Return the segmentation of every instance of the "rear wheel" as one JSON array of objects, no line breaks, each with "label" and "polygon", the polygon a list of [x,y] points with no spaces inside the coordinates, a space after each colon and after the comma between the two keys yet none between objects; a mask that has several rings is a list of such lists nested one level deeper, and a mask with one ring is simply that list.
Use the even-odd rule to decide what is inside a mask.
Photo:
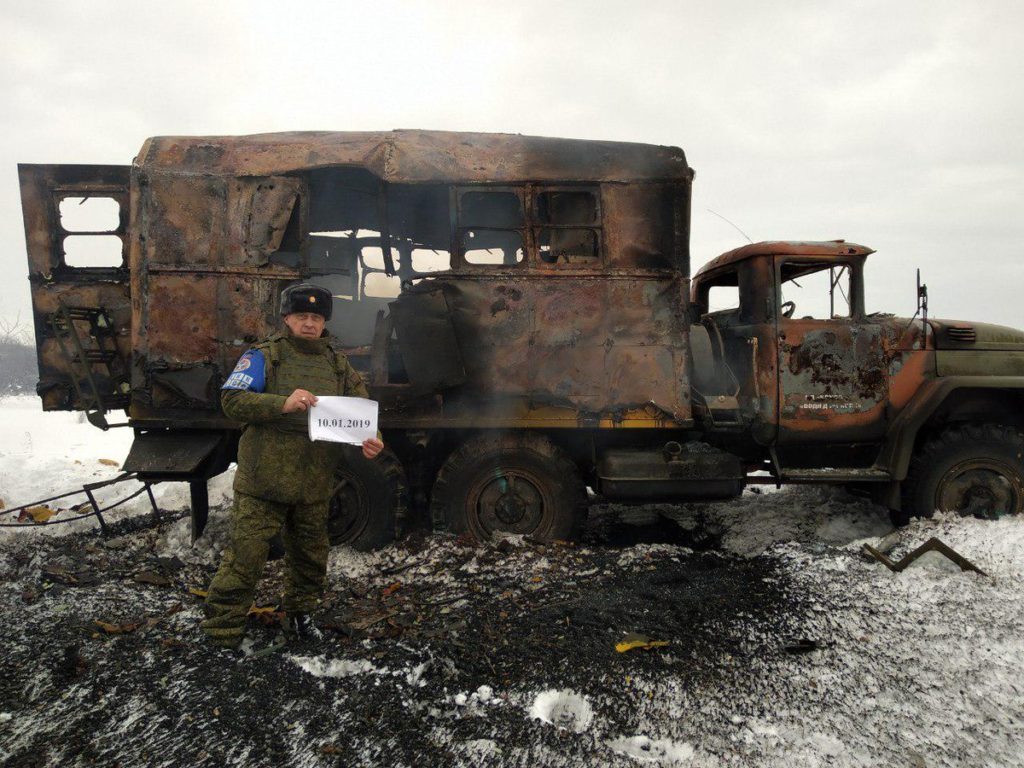
[{"label": "rear wheel", "polygon": [[905,484],[903,503],[905,514],[929,518],[935,511],[952,511],[961,515],[990,519],[1024,512],[1024,435],[1011,427],[995,425],[966,425],[948,430],[926,444],[913,460]]},{"label": "rear wheel", "polygon": [[484,435],[470,439],[455,451],[442,466],[433,489],[431,507],[434,522],[460,534],[468,534],[478,541],[484,541],[499,532],[527,535],[545,541],[572,538],[581,522],[586,502],[585,490],[576,465],[566,453],[540,435],[522,434]]},{"label": "rear wheel", "polygon": [[408,502],[404,471],[400,461],[391,451],[386,450],[373,460],[364,459],[358,446],[346,446],[344,458],[335,475],[335,488],[329,503],[328,522],[328,534],[332,545],[346,544],[363,551],[379,548],[394,541],[404,518]]}]

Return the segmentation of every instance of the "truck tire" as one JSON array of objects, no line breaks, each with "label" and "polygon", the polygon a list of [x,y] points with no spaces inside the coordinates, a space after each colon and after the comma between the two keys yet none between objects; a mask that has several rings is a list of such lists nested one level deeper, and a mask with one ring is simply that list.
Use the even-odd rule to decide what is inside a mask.
[{"label": "truck tire", "polygon": [[903,514],[930,518],[936,510],[956,512],[960,515],[991,519],[1024,511],[1024,435],[1014,428],[1000,425],[965,425],[949,429],[925,444],[912,461],[904,485]]},{"label": "truck tire", "polygon": [[357,446],[346,446],[344,458],[336,473],[336,486],[329,503],[328,520],[329,539],[332,545],[349,545],[360,551],[367,551],[385,546],[395,540],[405,516],[408,500],[404,469],[396,455],[386,448],[376,459],[366,460]]},{"label": "truck tire", "polygon": [[586,492],[577,467],[569,455],[542,436],[525,433],[483,435],[469,439],[450,455],[439,471],[432,493],[431,510],[434,523],[460,535],[467,535],[480,543],[498,531],[526,535],[541,541],[565,540],[573,537],[579,529],[586,505]]}]

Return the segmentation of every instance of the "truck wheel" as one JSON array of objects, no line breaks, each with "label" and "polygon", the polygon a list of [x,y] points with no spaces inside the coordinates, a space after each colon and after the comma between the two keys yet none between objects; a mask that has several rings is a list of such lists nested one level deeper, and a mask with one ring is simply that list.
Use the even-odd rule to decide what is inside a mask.
[{"label": "truck wheel", "polygon": [[541,436],[522,433],[480,436],[468,440],[451,455],[440,469],[433,488],[431,509],[434,522],[457,534],[467,534],[477,541],[486,541],[495,531],[522,534],[544,541],[570,538],[577,532],[586,503],[585,489],[576,465],[566,453]]},{"label": "truck wheel", "polygon": [[930,518],[936,510],[957,512],[961,515],[992,519],[1009,514],[1020,514],[1024,508],[1024,435],[1011,427],[996,425],[966,425],[950,429],[928,442],[912,461],[905,484],[904,509],[912,515]]},{"label": "truck wheel", "polygon": [[329,503],[328,522],[329,539],[332,545],[347,544],[360,551],[366,551],[382,547],[394,541],[405,515],[408,501],[404,470],[401,463],[393,453],[386,449],[374,460],[364,459],[358,446],[346,446],[343,460],[335,476],[336,486]]}]

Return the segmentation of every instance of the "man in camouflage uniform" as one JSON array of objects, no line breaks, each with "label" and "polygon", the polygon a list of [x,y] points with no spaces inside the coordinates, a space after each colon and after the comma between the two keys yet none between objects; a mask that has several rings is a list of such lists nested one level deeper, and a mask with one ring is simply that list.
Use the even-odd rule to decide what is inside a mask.
[{"label": "man in camouflage uniform", "polygon": [[[243,638],[246,616],[268,555],[270,539],[283,529],[286,564],[284,605],[289,631],[301,637],[315,637],[319,634],[309,615],[318,603],[324,585],[329,545],[327,526],[328,505],[340,452],[338,443],[313,442],[308,438],[307,409],[317,401],[316,394],[368,397],[364,383],[345,357],[331,347],[324,327],[331,314],[331,293],[318,286],[300,283],[282,292],[281,309],[286,330],[245,352],[222,388],[222,408],[227,416],[245,425],[239,444],[230,545],[211,584],[206,601],[208,619],[201,626],[215,644],[236,648]],[[362,451],[367,460],[375,458],[384,448],[380,438],[364,441]]]}]

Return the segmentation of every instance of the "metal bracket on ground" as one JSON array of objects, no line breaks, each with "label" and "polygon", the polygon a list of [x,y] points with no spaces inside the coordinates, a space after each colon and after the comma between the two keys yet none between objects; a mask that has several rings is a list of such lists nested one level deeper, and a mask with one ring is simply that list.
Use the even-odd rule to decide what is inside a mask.
[{"label": "metal bracket on ground", "polygon": [[[115,478],[98,482],[84,484],[81,489],[57,495],[1,511],[3,515],[18,513],[33,507],[47,505],[51,502],[79,495],[85,495],[91,510],[71,517],[67,517],[57,520],[48,520],[44,522],[10,523],[0,523],[0,527],[33,527],[62,524],[94,516],[97,520],[104,537],[110,533],[102,514],[144,493],[148,495],[154,518],[158,525],[162,522],[160,511],[153,494],[150,482],[143,482],[143,486],[130,494],[102,508],[93,492],[98,489],[132,480],[138,480],[136,473],[124,473]],[[73,511],[79,512],[86,507],[84,503],[76,506]]]},{"label": "metal bracket on ground", "polygon": [[862,545],[862,551],[880,562],[894,572],[901,572],[913,562],[926,553],[932,551],[936,551],[945,556],[957,565],[964,571],[972,571],[987,577],[987,574],[968,560],[937,538],[933,537],[895,563],[882,552],[867,544]]}]

